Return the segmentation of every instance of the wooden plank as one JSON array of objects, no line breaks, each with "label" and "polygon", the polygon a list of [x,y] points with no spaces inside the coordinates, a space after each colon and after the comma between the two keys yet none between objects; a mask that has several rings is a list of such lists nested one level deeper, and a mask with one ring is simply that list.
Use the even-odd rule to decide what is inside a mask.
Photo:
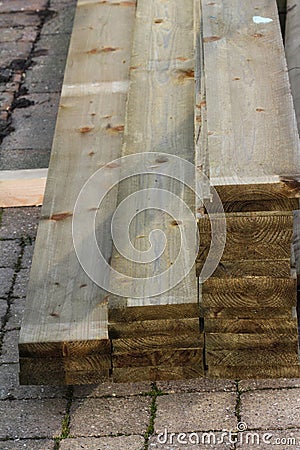
[{"label": "wooden plank", "polygon": [[298,199],[294,198],[286,199],[263,200],[253,201],[246,200],[242,201],[223,202],[224,211],[229,213],[238,212],[264,211],[283,211],[287,210],[290,211],[294,210],[298,208],[299,203]]},{"label": "wooden plank", "polygon": [[255,351],[249,347],[248,349],[228,350],[229,349],[217,350],[213,350],[207,349],[206,354],[206,360],[208,367],[215,366],[244,366],[248,365],[249,367],[254,366],[281,366],[296,365],[299,363],[298,352],[294,349],[296,348],[284,350],[283,348],[279,349],[268,348],[262,349],[255,349]]},{"label": "wooden plank", "polygon": [[191,348],[204,347],[204,337],[203,333],[199,333],[191,333],[187,334],[181,333],[175,336],[163,336],[159,339],[155,336],[145,336],[133,338],[124,338],[114,339],[112,343],[113,349],[113,353],[127,353],[141,351],[141,352],[146,351],[151,352],[158,349],[162,349]]},{"label": "wooden plank", "polygon": [[213,2],[202,1],[203,19],[204,61],[205,66],[210,178],[213,185],[217,187],[223,201],[268,200],[299,196],[299,181],[294,179],[300,172],[300,149],[295,115],[290,91],[276,4],[275,0],[260,0],[255,3],[232,0],[217,0]]},{"label": "wooden plank", "polygon": [[296,115],[299,131],[300,129],[300,34],[300,2],[297,0],[287,0],[286,28],[285,33],[285,49],[289,76]]},{"label": "wooden plank", "polygon": [[141,351],[139,350],[135,352],[125,353],[114,353],[112,359],[114,371],[116,368],[147,367],[155,366],[182,367],[190,366],[192,367],[203,366],[203,348],[178,348],[170,350],[165,349],[149,351]]},{"label": "wooden plank", "polygon": [[299,286],[300,280],[300,211],[298,210],[294,211],[294,215],[293,236],[293,248],[297,278],[297,283]]},{"label": "wooden plank", "polygon": [[199,366],[195,367],[185,366],[187,367],[152,366],[154,367],[145,367],[123,368],[116,368],[113,373],[113,380],[118,383],[122,382],[129,383],[127,382],[152,381],[158,381],[181,380],[189,379],[194,378],[199,378],[203,377],[204,373],[203,367]]},{"label": "wooden plank", "polygon": [[272,307],[291,307],[296,306],[296,281],[292,278],[251,277],[237,278],[214,278],[212,277],[204,283],[202,289],[202,298],[201,305],[205,307],[240,307],[249,308]]},{"label": "wooden plank", "polygon": [[277,333],[276,332],[271,334],[267,333],[256,334],[238,333],[206,333],[205,339],[206,349],[209,350],[222,350],[227,349],[231,350],[246,349],[263,349],[261,350],[272,349],[283,352],[288,351],[294,351],[297,355],[298,345],[298,337],[296,333],[287,334]]},{"label": "wooden plank", "polygon": [[[26,347],[26,357],[31,358],[40,353],[40,345],[44,344],[55,351],[57,344],[62,345],[71,341],[77,343],[77,357],[81,359],[82,347],[89,341],[104,341],[104,347],[109,340],[107,326],[107,305],[104,300],[106,295],[88,276],[79,263],[72,243],[72,214],[77,197],[86,180],[99,168],[120,156],[125,112],[135,7],[135,2],[105,2],[78,0],[74,25],[68,57],[49,169],[41,220],[38,231],[29,284],[25,311],[20,336],[20,354],[22,358],[22,348]],[[104,253],[109,259],[112,245],[110,237],[109,219],[113,213],[116,202],[116,191],[112,191],[103,202],[103,214],[97,215],[96,232],[98,241],[102,243]],[[89,260],[95,260],[97,253],[89,238],[87,230],[82,229],[82,244]],[[87,201],[85,215],[91,215],[99,203],[95,195]],[[23,364],[21,370],[21,380],[31,380],[31,373],[22,373]],[[95,367],[90,369],[91,373],[98,371]],[[76,357],[76,345],[72,352]]]},{"label": "wooden plank", "polygon": [[217,378],[224,378],[241,380],[242,379],[256,379],[279,378],[300,378],[300,364],[293,365],[289,365],[285,366],[280,366],[276,365],[272,366],[247,366],[249,365],[241,366],[213,366],[209,367],[208,372],[208,377]]},{"label": "wooden plank", "polygon": [[[247,260],[227,261],[221,260],[215,271],[211,276],[215,278],[231,278],[254,277],[260,276],[264,277],[268,276],[269,277],[279,278],[283,277],[287,278],[290,276],[291,268],[291,264],[289,259],[284,259],[280,260]],[[197,273],[200,274],[203,264],[202,260],[197,260],[196,265]]]},{"label": "wooden plank", "polygon": [[0,207],[36,206],[42,205],[48,169],[29,169],[27,170],[5,171],[0,171]]},{"label": "wooden plank", "polygon": [[[162,3],[160,0],[140,0],[137,5],[137,17],[135,26],[130,77],[130,86],[127,105],[124,141],[122,155],[157,151],[180,157],[194,163],[194,79],[193,0],[167,0]],[[160,175],[140,175],[120,182],[118,202],[122,202],[128,196],[143,189],[158,189],[159,193],[154,197],[156,209],[146,210],[148,197],[143,196],[142,205],[135,195],[132,199],[132,211],[141,211],[132,221],[126,209],[122,218],[122,231],[130,223],[131,239],[142,260],[137,263],[124,258],[116,249],[111,264],[115,270],[132,278],[141,277],[147,280],[141,287],[142,292],[137,292],[137,283],[131,283],[131,295],[127,297],[109,296],[109,321],[116,321],[115,312],[117,307],[137,308],[141,306],[162,311],[170,304],[178,304],[179,317],[185,317],[180,314],[181,305],[197,305],[197,286],[195,268],[187,271],[186,263],[191,247],[185,246],[180,274],[188,272],[182,281],[173,289],[169,289],[178,275],[172,270],[167,271],[176,259],[181,243],[179,226],[171,226],[174,222],[169,215],[162,212],[165,208],[162,190],[171,192],[184,201],[195,212],[194,196],[185,186],[174,179]],[[149,235],[151,231],[158,228],[166,234],[166,249],[160,257],[158,253],[159,242],[153,237],[154,260],[150,263],[142,263],[143,252],[149,248]],[[150,285],[162,293],[153,298],[149,296]],[[155,163],[173,167],[167,157]],[[166,276],[163,281],[158,275],[166,271]],[[124,248],[128,248],[124,232]],[[145,320],[148,313],[145,307]]]},{"label": "wooden plank", "polygon": [[160,320],[138,321],[123,323],[125,322],[115,323],[109,323],[109,334],[111,339],[123,338],[130,337],[130,338],[137,337],[142,337],[150,335],[152,336],[156,336],[159,340],[164,338],[164,336],[174,336],[183,333],[190,334],[199,333],[199,318],[193,318],[191,319],[181,319],[173,320],[175,319]]},{"label": "wooden plank", "polygon": [[262,319],[266,318],[271,319],[275,318],[282,319],[292,319],[295,315],[290,307],[280,308],[276,307],[272,307],[266,308],[264,306],[255,308],[245,307],[222,307],[205,307],[201,308],[201,312],[202,316],[206,319],[210,318],[221,319],[231,319],[234,317],[241,319]]},{"label": "wooden plank", "polygon": [[109,323],[114,323],[129,322],[149,320],[169,320],[171,319],[178,320],[179,317],[183,319],[191,319],[199,316],[199,307],[198,303],[184,304],[168,304],[161,308],[153,308],[153,306],[137,306],[133,308],[131,307],[119,307],[119,300],[117,297],[116,302],[110,301],[109,316],[110,318]]},{"label": "wooden plank", "polygon": [[297,318],[287,320],[286,318],[258,319],[242,319],[238,318],[230,319],[217,319],[205,318],[205,333],[237,333],[260,334],[269,333],[271,334],[275,332],[285,334],[290,333],[292,334],[297,333]]}]

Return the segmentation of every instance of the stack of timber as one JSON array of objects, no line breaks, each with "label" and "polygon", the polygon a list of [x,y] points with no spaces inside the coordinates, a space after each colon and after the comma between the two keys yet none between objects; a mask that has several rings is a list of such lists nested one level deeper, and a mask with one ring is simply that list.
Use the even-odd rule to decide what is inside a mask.
[{"label": "stack of timber", "polygon": [[[193,23],[194,19],[194,0],[138,0],[130,74],[130,86],[127,105],[123,151],[123,156],[135,153],[158,151],[183,158],[194,163],[194,45]],[[200,328],[196,273],[195,267],[189,272],[182,262],[182,271],[187,274],[180,284],[168,291],[168,287],[172,281],[171,275],[161,287],[162,294],[150,298],[147,287],[138,299],[113,296],[109,298],[109,334],[112,339],[112,364],[114,381],[126,381],[180,379],[204,376],[203,350],[204,342],[203,332]],[[133,264],[115,250],[111,263],[113,268],[132,277],[152,278],[170,268],[175,260],[180,244],[179,228],[184,226],[166,214],[142,211],[132,223],[132,242],[141,253],[149,247],[148,238],[152,230],[159,228],[165,232],[167,247],[162,256],[156,255],[153,262],[145,264]],[[158,188],[161,192],[155,197],[156,207],[163,207],[163,189],[173,193],[191,208],[195,209],[193,194],[189,192],[187,187],[173,179],[159,175],[143,175],[120,183],[118,203],[140,189]],[[161,164],[172,167],[168,157],[154,160],[148,163],[153,166]],[[142,209],[137,201],[135,210]],[[153,249],[159,248],[156,241]],[[142,101],[141,92],[145,93]]]},{"label": "stack of timber", "polygon": [[[297,176],[300,172],[300,148],[279,23],[276,1],[262,0],[255,3],[232,0],[217,0],[213,2],[202,1],[204,65],[206,94],[208,153],[210,178],[223,203],[227,224],[227,236],[225,249],[217,270],[202,286],[201,308],[204,319],[206,362],[209,376],[237,378],[276,377],[282,376],[291,377],[300,375],[296,310],[296,285],[294,263],[291,259],[291,248],[293,232],[293,209],[297,209],[300,190]],[[208,251],[211,229],[206,216],[199,220],[200,237],[199,271]]]},{"label": "stack of timber", "polygon": [[[63,86],[44,199],[38,231],[19,343],[20,365],[20,381],[24,384],[73,384],[96,383],[109,378],[111,371],[111,345],[108,334],[106,293],[89,278],[78,261],[72,241],[72,215],[77,197],[85,182],[96,170],[120,156],[121,150],[132,41],[132,33],[135,16],[135,3],[121,0],[116,1],[78,0]],[[103,243],[105,253],[109,259],[112,249],[109,220],[115,209],[117,194],[113,189],[104,201],[104,213],[97,215],[96,232],[99,241]],[[92,244],[88,233],[83,230],[82,241],[88,259],[96,260],[96,250]],[[87,200],[84,213],[89,216],[99,207],[96,196]]]}]

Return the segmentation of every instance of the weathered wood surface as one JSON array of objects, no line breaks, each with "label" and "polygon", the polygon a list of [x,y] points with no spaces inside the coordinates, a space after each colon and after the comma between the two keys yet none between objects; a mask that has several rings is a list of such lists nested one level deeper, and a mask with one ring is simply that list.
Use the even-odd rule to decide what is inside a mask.
[{"label": "weathered wood surface", "polygon": [[275,332],[285,334],[289,333],[293,334],[297,333],[297,319],[276,318],[268,319],[242,319],[238,318],[232,319],[215,319],[207,318],[205,321],[205,329],[206,333],[241,333],[256,334],[269,333],[271,334]]},{"label": "weathered wood surface", "polygon": [[113,374],[113,378],[114,382],[128,382],[128,380],[135,382],[148,380],[155,381],[182,380],[197,378],[203,377],[204,373],[204,369],[200,365],[195,367],[193,366],[182,366],[178,367],[160,366],[145,367],[123,368],[115,368]]},{"label": "weathered wood surface", "polygon": [[256,334],[238,333],[206,333],[206,346],[207,350],[222,350],[227,349],[231,350],[246,349],[256,351],[256,349],[265,350],[276,350],[284,353],[289,350],[294,351],[297,355],[298,341],[298,337],[296,333],[285,334],[273,332],[275,333]]},{"label": "weathered wood surface", "polygon": [[130,338],[125,338],[113,339],[112,345],[113,353],[129,353],[135,351],[146,351],[146,350],[150,353],[154,350],[160,349],[193,348],[202,347],[203,349],[204,343],[204,337],[203,333],[180,333],[176,336],[172,335],[162,335],[159,340],[157,336],[145,336]]},{"label": "weathered wood surface", "polygon": [[[193,0],[167,0],[162,3],[160,0],[140,0],[137,5],[137,16],[135,26],[127,107],[123,150],[122,155],[157,151],[181,157],[194,163],[194,71]],[[132,221],[130,226],[133,245],[140,253],[141,262],[135,263],[120,255],[116,249],[111,264],[114,269],[131,277],[152,278],[151,286],[155,286],[161,294],[149,299],[149,283],[145,282],[137,299],[136,284],[132,283],[132,298],[110,296],[109,305],[109,321],[116,321],[115,310],[119,307],[136,308],[141,306],[149,309],[163,309],[170,304],[182,305],[187,304],[197,304],[197,288],[195,266],[175,288],[168,290],[178,275],[171,270],[163,280],[153,278],[171,267],[177,256],[181,243],[179,226],[171,226],[174,221],[169,215],[158,210],[146,210],[148,196],[143,196],[143,206],[134,198],[136,208],[131,209],[141,211]],[[158,175],[140,175],[120,183],[118,201],[120,202],[138,190],[155,188],[160,190],[155,198],[156,208],[165,209],[163,189],[173,193],[186,202],[193,212],[195,207],[194,195],[183,185],[170,177]],[[152,263],[142,263],[144,251],[149,248],[149,235],[151,231],[158,228],[165,233],[166,247],[160,258],[157,253]],[[130,220],[126,210],[122,220],[123,228],[129,226]],[[167,157],[155,162],[167,166],[171,164]],[[153,251],[158,251],[159,243],[154,236]],[[186,271],[186,259],[182,258],[182,274]],[[191,250],[188,244],[183,250],[187,253]]]},{"label": "weathered wood surface", "polygon": [[[264,277],[272,277],[277,278],[290,276],[291,268],[290,258],[279,260],[248,260],[226,261],[222,260],[211,277],[218,278],[230,278],[253,277],[261,276]],[[203,260],[197,260],[196,265],[197,273],[200,274],[203,264]]]},{"label": "weathered wood surface", "polygon": [[249,367],[254,366],[270,367],[268,366],[281,366],[296,365],[299,361],[297,347],[298,343],[296,342],[291,349],[287,345],[287,349],[285,351],[282,347],[278,349],[273,349],[271,346],[264,349],[259,349],[255,348],[255,352],[252,347],[247,349],[230,350],[226,349],[220,350],[213,350],[207,349],[206,354],[206,359],[208,367],[213,366],[244,366],[247,364]]},{"label": "weathered wood surface", "polygon": [[235,317],[239,319],[271,319],[276,318],[285,320],[287,319],[291,319],[295,316],[291,307],[285,307],[281,308],[277,307],[264,307],[263,305],[255,308],[247,307],[205,307],[201,308],[201,315],[206,319],[210,318],[221,319],[231,319]]},{"label": "weathered wood surface", "polygon": [[163,340],[165,336],[175,336],[181,333],[195,333],[199,332],[199,318],[193,318],[191,319],[173,319],[141,321],[113,323],[109,322],[109,334],[111,339],[131,337],[141,337],[149,335],[153,336],[157,336],[159,340]]},{"label": "weathered wood surface", "polygon": [[[38,231],[29,284],[26,306],[20,336],[20,356],[25,345],[30,350],[25,357],[35,357],[42,343],[55,351],[58,342],[62,345],[71,341],[78,344],[77,358],[81,357],[82,345],[90,341],[108,341],[107,316],[107,305],[103,301],[106,295],[86,274],[78,261],[72,242],[72,213],[78,195],[86,180],[99,168],[120,156],[121,152],[132,39],[132,32],[135,15],[135,2],[116,1],[105,2],[78,0],[74,25],[68,57],[49,169],[41,220]],[[104,202],[104,213],[98,215],[96,226],[97,239],[102,243],[104,253],[108,259],[111,253],[109,221],[116,203],[116,190]],[[89,259],[95,258],[96,250],[90,243],[89,235],[93,230],[82,230],[82,244]],[[90,198],[86,205],[86,215],[91,214],[98,205],[97,198]],[[21,380],[34,380],[34,373],[23,373],[29,366],[21,365]],[[91,368],[91,373],[97,371],[97,367]],[[74,344],[74,358],[77,351]],[[83,377],[88,380],[88,373]]]},{"label": "weathered wood surface", "polygon": [[300,149],[295,115],[290,91],[276,4],[275,0],[261,0],[255,3],[244,1],[242,6],[238,0],[216,0],[215,2],[202,2],[204,56],[208,133],[208,147],[211,183],[217,187],[223,201],[268,200],[299,196],[299,182],[293,182],[294,177],[300,173]]},{"label": "weathered wood surface", "polygon": [[287,366],[277,365],[275,362],[275,365],[253,366],[243,365],[245,366],[226,366],[222,365],[209,367],[207,376],[214,378],[224,378],[241,380],[242,379],[255,379],[278,378],[300,378],[300,364],[293,365],[289,364]]},{"label": "weathered wood surface", "polygon": [[18,170],[0,171],[0,207],[38,206],[42,205],[48,169],[30,169],[28,170]]},{"label": "weathered wood surface", "polygon": [[125,353],[114,353],[112,359],[114,370],[117,368],[144,367],[158,366],[178,367],[182,366],[183,367],[190,366],[192,367],[203,366],[203,349],[198,347],[199,348],[180,348],[171,350],[167,349],[147,351],[141,351],[139,350],[135,352]]},{"label": "weathered wood surface", "polygon": [[285,31],[285,49],[289,76],[296,115],[299,131],[300,129],[300,4],[299,0],[287,0],[286,28]]}]

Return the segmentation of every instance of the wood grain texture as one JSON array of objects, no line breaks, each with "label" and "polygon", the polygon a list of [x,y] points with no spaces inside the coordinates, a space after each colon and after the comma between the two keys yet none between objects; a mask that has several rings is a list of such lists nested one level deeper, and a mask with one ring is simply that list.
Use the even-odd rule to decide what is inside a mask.
[{"label": "wood grain texture", "polygon": [[204,334],[199,332],[186,334],[180,333],[175,336],[174,335],[168,336],[169,335],[153,336],[152,335],[132,338],[124,338],[114,339],[112,343],[113,353],[128,353],[132,352],[145,351],[151,352],[157,349],[162,349],[193,348],[199,347],[203,348],[204,344]]},{"label": "wood grain texture", "polygon": [[233,350],[246,349],[256,351],[257,349],[266,350],[273,350],[280,351],[284,353],[287,351],[294,351],[296,355],[298,351],[298,337],[296,333],[284,334],[275,332],[271,334],[267,333],[257,334],[258,335],[243,333],[242,334],[236,333],[206,333],[205,340],[207,350],[222,350],[226,349]]},{"label": "wood grain texture", "polygon": [[235,278],[214,278],[212,277],[204,283],[202,289],[202,298],[201,305],[205,307],[240,307],[249,308],[272,307],[291,307],[296,306],[296,280],[292,278],[249,277]]},{"label": "wood grain texture", "polygon": [[300,378],[300,364],[291,365],[283,366],[276,364],[272,366],[247,366],[249,365],[235,367],[231,366],[213,366],[209,367],[208,372],[208,377],[215,378],[224,378],[241,380],[244,379],[256,379],[279,378]]},{"label": "wood grain texture", "polygon": [[182,318],[189,319],[194,318],[199,316],[199,307],[198,303],[182,304],[174,304],[164,305],[163,308],[148,306],[125,307],[119,307],[119,299],[117,298],[115,302],[110,302],[109,313],[109,323],[128,322],[151,320],[159,320],[163,319],[165,320]]},{"label": "wood grain texture", "polygon": [[280,308],[278,307],[264,307],[263,305],[260,307],[253,308],[249,307],[205,307],[201,308],[201,315],[206,319],[210,318],[221,319],[231,319],[235,317],[239,319],[264,319],[266,318],[271,319],[275,318],[287,320],[285,319],[293,319],[295,316],[291,307]]},{"label": "wood grain texture", "polygon": [[28,170],[4,171],[0,171],[0,207],[4,207],[37,206],[42,205],[47,175],[47,169],[30,169]]},{"label": "wood grain texture", "polygon": [[296,334],[297,332],[297,319],[275,318],[270,319],[266,318],[262,319],[242,319],[238,318],[230,319],[215,319],[207,318],[205,321],[205,333],[237,333],[260,334],[269,333],[271,334],[275,332],[285,334],[289,333]]},{"label": "wood grain texture", "polygon": [[227,350],[229,349],[217,350],[212,350],[208,349],[206,352],[206,360],[208,367],[215,366],[258,366],[266,367],[273,366],[290,366],[296,365],[299,363],[298,352],[294,349],[296,348],[283,350],[283,348],[275,349],[271,348],[257,349],[247,348],[249,349]]},{"label": "wood grain texture", "polygon": [[109,322],[109,335],[111,339],[131,337],[130,338],[136,337],[155,336],[162,339],[166,336],[174,336],[183,333],[189,334],[195,333],[195,334],[199,332],[199,318],[194,318],[190,319],[172,319],[141,321],[113,323]]},{"label": "wood grain texture", "polygon": [[[20,353],[22,357],[22,348],[27,347],[26,356],[32,357],[40,353],[40,344],[46,344],[47,348],[62,346],[70,341],[78,343],[78,359],[81,355],[84,343],[98,341],[108,342],[106,294],[86,275],[77,258],[72,241],[72,213],[78,195],[86,180],[99,168],[120,156],[122,144],[122,126],[124,121],[135,7],[134,1],[129,4],[79,0],[77,6],[53,144],[41,220],[38,231],[29,284],[25,311],[20,336]],[[111,246],[109,221],[114,209],[117,194],[114,190],[103,203],[104,213],[97,216],[96,231],[98,241],[104,246],[103,251],[108,259],[111,254]],[[83,230],[82,238],[87,258],[94,259],[96,249],[91,247],[88,231]],[[86,205],[86,214],[93,214],[92,210],[98,206],[98,198],[90,198]],[[31,373],[23,374],[21,369],[21,380],[30,379]],[[72,352],[76,356],[76,344]],[[120,131],[112,132],[116,127]]]},{"label": "wood grain texture", "polygon": [[285,49],[289,76],[296,115],[299,131],[300,129],[300,4],[298,0],[287,0],[286,28],[285,29]]},{"label": "wood grain texture", "polygon": [[297,198],[292,198],[288,199],[283,199],[267,200],[251,201],[247,200],[243,201],[229,201],[223,202],[224,211],[229,213],[238,212],[266,211],[291,211],[297,209],[299,205],[299,202]]},{"label": "wood grain texture", "polygon": [[[140,0],[137,5],[137,15],[135,24],[128,98],[122,155],[158,151],[177,156],[194,163],[194,69],[193,0],[167,0],[163,2],[159,0]],[[131,236],[134,246],[140,253],[142,262],[143,253],[149,246],[148,236],[152,230],[159,228],[165,233],[166,247],[162,255],[155,254],[155,260],[150,263],[135,263],[120,255],[116,250],[113,255],[111,264],[115,270],[130,277],[141,277],[148,278],[158,275],[170,268],[175,260],[181,244],[181,238],[178,226],[169,226],[173,222],[169,215],[164,212],[164,198],[161,194],[163,189],[173,193],[190,207],[194,213],[195,207],[194,196],[185,186],[174,179],[160,175],[140,175],[120,183],[118,199],[119,203],[130,195],[143,189],[157,188],[160,192],[155,198],[157,209],[146,210],[148,197],[144,196],[142,206],[134,197],[133,201],[139,213],[131,222],[125,210],[123,218],[123,230],[130,222]],[[118,307],[136,308],[140,306],[164,310],[165,306],[172,304],[197,304],[197,288],[195,267],[177,286],[168,291],[176,276],[171,269],[168,273],[168,279],[163,281],[159,278],[152,282],[162,294],[149,299],[149,291],[145,282],[143,293],[136,294],[136,284],[132,283],[132,297],[109,298],[109,320],[115,320],[112,309]],[[186,273],[186,258],[182,259],[182,273]],[[171,164],[166,157],[155,164]],[[153,248],[157,253],[158,243],[155,239]],[[189,246],[185,246],[185,252],[189,252]]]},{"label": "wood grain texture", "polygon": [[114,371],[116,368],[147,367],[155,366],[180,367],[184,367],[189,366],[194,367],[203,366],[203,348],[199,348],[190,348],[186,349],[182,348],[171,349],[154,350],[150,352],[148,351],[141,352],[140,350],[135,352],[125,353],[114,353],[112,359]]},{"label": "wood grain texture", "polygon": [[[299,196],[299,184],[292,189],[281,179],[281,175],[293,176],[300,173],[300,150],[295,116],[292,102],[276,4],[275,0],[261,0],[255,3],[245,2],[241,3],[237,0],[217,0],[213,2],[202,2],[203,19],[204,63],[205,67],[210,175],[212,184],[221,187],[219,192],[223,201],[233,201],[281,198],[287,196]],[[255,23],[254,16],[260,16],[270,19],[267,23]]]},{"label": "wood grain texture", "polygon": [[[261,276],[262,277],[270,277],[279,278],[283,277],[287,278],[290,276],[291,268],[291,264],[290,259],[277,260],[247,260],[227,261],[221,260],[215,271],[211,276],[215,278],[230,278],[253,277]],[[198,274],[200,274],[203,266],[203,260],[196,260],[196,269]]]}]

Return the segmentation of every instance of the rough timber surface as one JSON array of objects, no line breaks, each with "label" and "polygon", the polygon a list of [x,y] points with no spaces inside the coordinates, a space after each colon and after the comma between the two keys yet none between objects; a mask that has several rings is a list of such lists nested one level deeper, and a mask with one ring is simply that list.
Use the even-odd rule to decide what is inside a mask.
[{"label": "rough timber surface", "polygon": [[294,103],[297,121],[299,131],[300,129],[300,4],[299,0],[287,0],[286,28],[285,31],[285,49],[292,94]]},{"label": "rough timber surface", "polygon": [[[178,156],[194,163],[194,49],[193,26],[193,0],[140,0],[137,5],[137,13],[134,34],[130,76],[130,87],[128,95],[124,140],[122,155],[128,155],[134,153],[158,151]],[[157,227],[164,231],[166,238],[166,248],[161,257],[157,257],[153,263],[139,264],[130,261],[115,251],[111,263],[114,269],[131,277],[152,277],[161,273],[170,268],[178,253],[181,240],[178,226],[172,226],[174,220],[167,214],[154,210],[150,212],[146,210],[140,212],[131,223],[132,240],[137,250],[142,253],[149,247],[148,234]],[[139,299],[120,297],[109,299],[109,321],[116,322],[115,309],[126,307],[126,311],[142,306],[147,317],[147,310],[163,309],[171,304],[177,304],[179,312],[182,304],[184,311],[189,304],[192,310],[197,302],[197,290],[195,267],[177,286],[163,294],[150,298],[146,288]],[[194,198],[184,185],[171,178],[163,176],[140,175],[120,183],[118,202],[139,190],[153,188],[164,189],[175,194],[182,199],[194,210]],[[170,277],[164,285],[158,285],[163,293],[172,283],[172,270]],[[157,208],[162,207],[161,194],[156,197]],[[168,157],[155,163],[169,165]],[[141,210],[140,205],[136,202],[136,210]],[[182,273],[186,269],[183,260]],[[143,207],[147,206],[146,196]],[[156,241],[152,247],[157,248]],[[143,101],[140,100],[143,92]]]},{"label": "rough timber surface", "polygon": [[[107,323],[107,305],[102,301],[106,295],[85,273],[78,261],[72,242],[72,214],[76,199],[86,180],[99,168],[120,156],[123,130],[135,8],[135,2],[115,1],[78,0],[75,19],[67,63],[49,169],[45,196],[33,260],[24,317],[20,333],[21,381],[48,383],[47,370],[36,378],[30,362],[39,355],[41,347],[49,349],[43,353],[46,368],[49,354],[53,357],[51,371],[63,382],[96,380],[95,374],[99,369],[98,359],[90,358],[91,365],[79,366],[83,352],[87,358],[94,351],[88,344],[96,342],[98,355],[104,354],[105,361],[110,353]],[[104,252],[109,258],[111,251],[108,223],[116,202],[116,192],[112,192],[106,201],[104,212],[96,224],[97,238],[105,245]],[[87,258],[93,258],[95,249],[89,247],[89,235],[83,231],[82,236]],[[72,342],[72,362],[78,357],[78,366],[68,365],[68,342]],[[97,199],[91,198],[86,206],[86,214],[92,214],[91,210],[98,206]]]},{"label": "rough timber surface", "polygon": [[[294,181],[295,176],[300,173],[300,151],[295,114],[289,86],[287,70],[276,4],[276,0],[260,0],[256,2],[243,2],[242,7],[239,0],[217,0],[213,2],[206,0],[202,1],[204,56],[208,133],[208,148],[211,183],[216,186],[224,202],[284,199],[286,197],[299,197],[299,181]],[[257,20],[261,23],[255,23],[257,17],[262,17],[269,20]]]},{"label": "rough timber surface", "polygon": [[47,175],[47,169],[27,169],[29,170],[4,171],[0,171],[0,207],[38,206],[42,206]]}]

